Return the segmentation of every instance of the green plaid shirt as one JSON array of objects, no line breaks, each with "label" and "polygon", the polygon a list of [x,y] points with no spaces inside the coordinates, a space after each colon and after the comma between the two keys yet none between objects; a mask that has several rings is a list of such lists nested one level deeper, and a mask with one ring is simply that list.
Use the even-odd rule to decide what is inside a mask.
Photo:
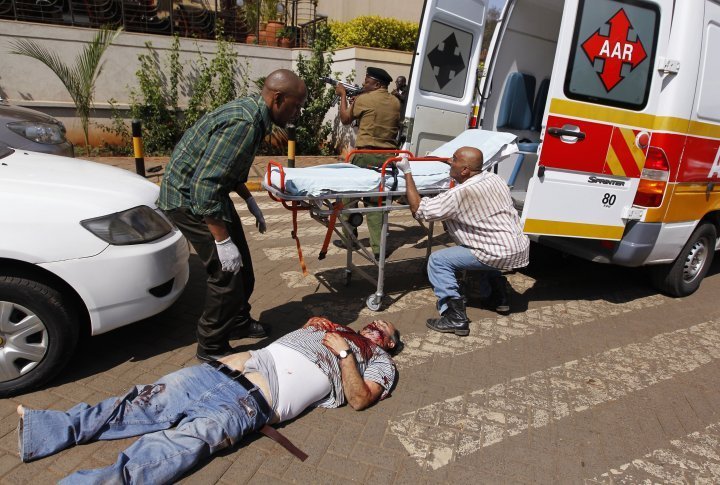
[{"label": "green plaid shirt", "polygon": [[182,138],[176,146],[166,167],[157,204],[160,209],[167,210],[183,207],[188,209],[197,216],[212,216],[230,222],[234,207],[228,194],[240,184],[247,181],[249,171],[261,141],[272,128],[269,109],[261,97],[257,95],[236,99],[205,115],[193,126],[185,132]]}]

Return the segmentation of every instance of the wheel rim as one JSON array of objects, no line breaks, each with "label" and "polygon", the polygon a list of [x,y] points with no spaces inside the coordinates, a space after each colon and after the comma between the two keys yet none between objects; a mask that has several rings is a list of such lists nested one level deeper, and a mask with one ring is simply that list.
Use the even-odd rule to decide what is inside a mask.
[{"label": "wheel rim", "polygon": [[42,360],[47,353],[49,337],[47,328],[41,319],[29,309],[16,303],[5,301],[0,301],[0,383],[16,379],[32,371]]},{"label": "wheel rim", "polygon": [[684,282],[689,283],[696,279],[701,272],[707,260],[708,254],[708,245],[705,238],[699,238],[691,248],[686,259],[683,270],[683,278]]}]

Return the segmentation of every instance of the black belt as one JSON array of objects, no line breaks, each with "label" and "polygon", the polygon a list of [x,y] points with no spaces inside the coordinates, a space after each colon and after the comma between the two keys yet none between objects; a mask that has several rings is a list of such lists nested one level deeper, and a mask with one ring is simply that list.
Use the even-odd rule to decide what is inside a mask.
[{"label": "black belt", "polygon": [[[231,368],[218,360],[208,362],[209,365],[237,382],[249,392],[252,394],[261,410],[268,418],[268,420],[272,418],[272,410],[259,388],[248,379],[239,371]],[[263,434],[276,442],[282,446],[292,454],[302,461],[306,460],[309,456],[298,448],[277,430],[266,424],[258,430]]]},{"label": "black belt", "polygon": [[272,416],[272,411],[267,401],[258,387],[245,377],[243,373],[227,366],[221,362],[216,360],[208,362],[209,365],[237,382],[249,392],[252,394],[261,410],[270,419]]}]

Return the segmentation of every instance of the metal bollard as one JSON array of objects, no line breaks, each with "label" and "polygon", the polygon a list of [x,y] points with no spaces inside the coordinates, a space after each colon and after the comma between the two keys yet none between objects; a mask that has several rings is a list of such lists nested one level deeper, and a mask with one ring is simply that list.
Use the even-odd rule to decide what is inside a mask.
[{"label": "metal bollard", "polygon": [[143,145],[142,138],[142,124],[141,120],[132,120],[131,125],[132,129],[133,149],[135,161],[136,174],[146,177]]},{"label": "metal bollard", "polygon": [[296,126],[292,124],[288,124],[286,128],[288,137],[288,150],[287,165],[290,169],[295,167],[295,160],[296,138]]}]

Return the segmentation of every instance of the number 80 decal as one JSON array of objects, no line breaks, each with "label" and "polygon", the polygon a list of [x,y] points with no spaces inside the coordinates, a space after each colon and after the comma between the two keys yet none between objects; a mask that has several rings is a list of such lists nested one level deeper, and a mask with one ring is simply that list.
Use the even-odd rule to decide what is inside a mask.
[{"label": "number 80 decal", "polygon": [[606,207],[611,207],[616,201],[616,195],[607,193],[605,193],[602,200],[602,204]]}]

